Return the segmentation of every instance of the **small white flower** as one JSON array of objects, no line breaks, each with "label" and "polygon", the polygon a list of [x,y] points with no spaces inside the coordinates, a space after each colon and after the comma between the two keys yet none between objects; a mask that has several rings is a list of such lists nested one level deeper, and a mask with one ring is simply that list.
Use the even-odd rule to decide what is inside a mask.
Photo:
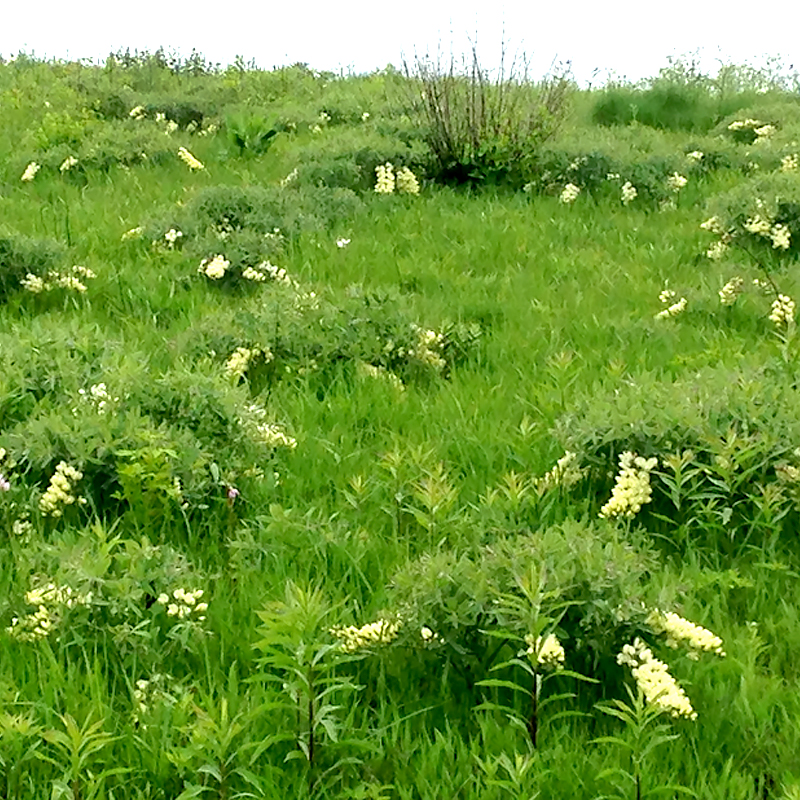
[{"label": "small white flower", "polygon": [[336,244],[339,249],[343,248],[350,244],[351,240],[352,239],[346,238],[339,238],[341,239],[337,239]]}]

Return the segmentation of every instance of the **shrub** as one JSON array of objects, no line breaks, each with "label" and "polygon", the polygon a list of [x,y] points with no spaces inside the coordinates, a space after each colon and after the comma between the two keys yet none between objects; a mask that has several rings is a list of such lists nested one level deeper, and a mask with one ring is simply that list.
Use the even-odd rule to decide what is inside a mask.
[{"label": "shrub", "polygon": [[226,138],[230,146],[237,155],[262,155],[267,152],[273,143],[278,131],[274,123],[270,123],[265,116],[254,114],[246,114],[242,114],[226,116],[225,127]]},{"label": "shrub", "polygon": [[36,240],[13,233],[0,231],[0,302],[5,302],[11,294],[20,290],[20,284],[29,273],[42,278],[60,263],[63,255],[63,248],[53,240]]},{"label": "shrub", "polygon": [[406,64],[405,70],[413,88],[421,88],[421,95],[411,96],[410,104],[420,121],[424,121],[424,137],[432,156],[431,174],[441,182],[460,184],[501,184],[522,185],[525,168],[536,149],[555,134],[566,115],[571,86],[567,68],[544,78],[538,85],[529,81],[526,67],[519,74],[513,66],[507,75],[502,65],[495,80],[479,63],[477,50],[473,47],[471,60],[459,74],[452,56],[448,66],[418,57],[413,68]]}]

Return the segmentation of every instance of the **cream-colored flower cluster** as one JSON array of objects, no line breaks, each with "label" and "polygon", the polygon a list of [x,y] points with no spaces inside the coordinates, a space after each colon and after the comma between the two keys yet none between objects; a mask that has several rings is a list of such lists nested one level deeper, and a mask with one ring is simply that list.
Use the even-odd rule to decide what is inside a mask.
[{"label": "cream-colored flower cluster", "polygon": [[630,203],[638,196],[638,192],[635,186],[630,181],[626,181],[621,188],[621,200],[623,204],[627,206]]},{"label": "cream-colored flower cluster", "polygon": [[720,260],[728,249],[729,245],[725,242],[720,240],[712,243],[709,247],[706,252],[707,257],[712,260]]},{"label": "cream-colored flower cluster", "polygon": [[666,308],[663,309],[655,315],[655,319],[665,319],[677,316],[683,312],[686,309],[688,302],[685,297],[681,297],[677,302],[673,303]]},{"label": "cream-colored flower cluster", "polygon": [[289,449],[295,449],[297,445],[297,440],[293,437],[289,436],[280,426],[274,423],[263,423],[256,425],[255,429],[261,441],[269,447],[285,447]]},{"label": "cream-colored flower cluster", "polygon": [[397,637],[401,624],[400,622],[383,619],[376,620],[361,627],[351,626],[344,627],[338,626],[331,628],[330,632],[333,636],[341,641],[341,647],[344,652],[352,653],[362,649],[389,643]]},{"label": "cream-colored flower cluster", "polygon": [[724,306],[733,306],[738,297],[744,290],[744,278],[737,276],[727,282],[719,291],[720,303]]},{"label": "cream-colored flower cluster", "polygon": [[676,172],[669,176],[666,181],[668,189],[674,193],[680,192],[688,183],[688,179],[684,176]]},{"label": "cream-colored flower cluster", "polygon": [[183,236],[182,231],[172,228],[164,233],[164,239],[168,248],[173,250],[177,243]]},{"label": "cream-colored flower cluster", "polygon": [[[188,690],[174,679],[170,674],[155,673],[148,679],[138,679],[133,690],[133,718],[135,723],[139,723],[142,717],[147,715],[151,709],[157,706],[173,707],[177,705],[189,704],[191,700],[191,695]],[[143,729],[147,726],[142,724]]]},{"label": "cream-colored flower cluster", "polygon": [[779,326],[790,323],[794,321],[796,306],[794,301],[789,297],[780,293],[777,299],[773,301],[769,318],[773,322]]},{"label": "cream-colored flower cluster", "polygon": [[786,250],[790,247],[791,239],[789,227],[779,223],[772,227],[769,233],[772,243],[773,249],[779,249]]},{"label": "cream-colored flower cluster", "polygon": [[789,154],[782,158],[780,170],[783,172],[792,172],[797,171],[800,166],[800,155],[796,154]]},{"label": "cream-colored flower cluster", "polygon": [[180,147],[178,151],[178,156],[191,170],[195,171],[204,170],[205,166],[190,152],[184,147]]},{"label": "cream-colored flower cluster", "polygon": [[296,167],[282,179],[280,180],[279,184],[281,188],[285,188],[295,181],[299,175],[299,168]]},{"label": "cream-colored flower cluster", "polygon": [[424,644],[439,644],[442,640],[438,633],[435,632],[430,628],[424,625],[419,632]]},{"label": "cream-colored flower cluster", "polygon": [[122,235],[121,240],[123,241],[140,238],[144,231],[144,227],[138,226],[127,231]]},{"label": "cream-colored flower cluster", "polygon": [[359,375],[372,379],[384,381],[400,392],[405,391],[405,386],[400,378],[395,374],[381,365],[375,365],[365,362],[359,362],[357,367]]},{"label": "cream-colored flower cluster", "polygon": [[135,120],[141,120],[146,118],[146,111],[143,105],[139,105],[130,110],[129,117]]},{"label": "cream-colored flower cluster", "polygon": [[540,494],[557,487],[567,489],[575,485],[584,477],[586,470],[580,467],[577,454],[568,450],[544,476],[534,479],[534,486]]},{"label": "cream-colored flower cluster", "polygon": [[88,393],[83,389],[79,389],[78,393],[82,400],[90,403],[94,408],[98,414],[104,414],[110,403],[114,403],[119,401],[119,397],[113,397],[109,394],[105,383],[102,382],[91,386]]},{"label": "cream-colored flower cluster", "polygon": [[78,159],[73,156],[68,156],[62,163],[59,168],[60,172],[63,174],[70,170],[78,164]]},{"label": "cream-colored flower cluster", "polygon": [[561,193],[559,199],[562,204],[572,204],[577,198],[581,191],[580,187],[571,183],[566,184]]},{"label": "cream-colored flower cluster", "polygon": [[420,190],[419,181],[412,171],[407,167],[402,167],[395,173],[394,167],[389,161],[376,167],[376,183],[373,191],[379,194],[393,194],[396,188],[399,193],[418,195]]},{"label": "cream-colored flower cluster", "polygon": [[29,182],[33,181],[33,180],[40,169],[41,165],[34,161],[31,161],[27,166],[22,175],[20,179],[23,182]]},{"label": "cream-colored flower cluster", "polygon": [[77,497],[73,494],[74,486],[83,476],[81,472],[69,465],[64,461],[60,461],[54,474],[51,478],[48,487],[39,501],[39,508],[43,515],[57,518],[63,515],[63,506],[70,505],[76,502],[82,504],[86,502],[84,498]]},{"label": "cream-colored flower cluster", "polygon": [[230,263],[223,255],[218,254],[210,258],[206,258],[202,260],[198,269],[198,273],[203,274],[213,280],[219,280],[225,275]]},{"label": "cream-colored flower cluster", "polygon": [[720,656],[725,656],[722,639],[709,630],[690,621],[673,612],[664,612],[659,609],[653,609],[648,616],[646,622],[657,633],[663,633],[667,635],[666,645],[674,649],[684,644],[688,649],[690,658],[696,659],[700,651],[712,652]]},{"label": "cream-colored flower cluster", "polygon": [[413,349],[409,354],[421,362],[430,366],[437,370],[443,369],[446,363],[441,354],[445,339],[444,335],[433,330],[429,329],[423,329],[417,326],[414,326],[417,336],[417,340]]},{"label": "cream-colored flower cluster", "polygon": [[411,170],[407,167],[402,167],[397,171],[396,180],[397,191],[402,194],[407,194],[418,195],[420,191],[419,181]]},{"label": "cream-colored flower cluster", "polygon": [[713,216],[701,223],[700,228],[707,231],[721,235],[725,233],[725,230],[720,219],[716,216]]},{"label": "cream-colored flower cluster", "polygon": [[182,620],[187,619],[202,621],[206,619],[205,613],[208,608],[207,602],[198,602],[204,595],[204,589],[197,589],[193,591],[188,591],[182,588],[176,588],[171,595],[162,592],[157,599],[158,603],[166,606],[166,612],[168,616],[175,617]]},{"label": "cream-colored flower cluster", "polygon": [[233,380],[239,380],[245,375],[252,360],[261,357],[267,363],[273,360],[273,355],[270,349],[238,347],[231,355],[226,362],[225,367],[225,372],[228,377]]},{"label": "cream-colored flower cluster", "polygon": [[92,593],[80,594],[68,586],[60,586],[51,582],[43,586],[28,591],[25,595],[26,604],[36,607],[36,611],[21,617],[13,617],[10,626],[5,629],[12,636],[22,641],[35,641],[49,635],[57,626],[64,609],[69,609],[79,606],[91,605]]},{"label": "cream-colored flower cluster", "polygon": [[617,657],[617,663],[630,667],[632,675],[646,700],[656,708],[675,717],[684,717],[695,721],[697,715],[684,691],[669,672],[666,664],[653,656],[652,652],[638,636],[632,644],[625,644]]},{"label": "cream-colored flower cluster", "polygon": [[395,179],[394,170],[392,164],[388,162],[386,164],[377,166],[375,170],[376,172],[376,183],[373,191],[379,194],[393,194],[395,189]]},{"label": "cream-colored flower cluster", "polygon": [[645,459],[630,451],[626,451],[619,455],[620,472],[617,474],[611,498],[600,510],[600,517],[615,518],[619,517],[632,518],[638,513],[643,505],[650,502],[652,495],[652,491],[650,483],[650,472],[657,467],[657,458]]},{"label": "cream-colored flower cluster", "polygon": [[87,290],[86,280],[95,278],[96,274],[90,269],[81,265],[73,265],[69,272],[63,273],[50,270],[44,278],[40,276],[29,273],[20,281],[20,285],[29,292],[36,294],[53,291],[57,289],[65,289],[84,294]]},{"label": "cream-colored flower cluster", "polygon": [[535,661],[538,666],[553,667],[558,667],[563,666],[565,659],[565,652],[563,647],[557,637],[551,633],[545,637],[539,636],[534,638],[532,634],[527,634],[524,638],[528,648],[523,653]]},{"label": "cream-colored flower cluster", "polygon": [[297,289],[298,283],[289,275],[286,269],[275,265],[268,261],[263,261],[257,265],[253,270],[257,273],[264,276],[263,280],[271,280],[289,287]]},{"label": "cream-colored flower cluster", "polygon": [[704,157],[704,152],[697,150],[686,154],[686,159],[692,163],[699,163]]}]

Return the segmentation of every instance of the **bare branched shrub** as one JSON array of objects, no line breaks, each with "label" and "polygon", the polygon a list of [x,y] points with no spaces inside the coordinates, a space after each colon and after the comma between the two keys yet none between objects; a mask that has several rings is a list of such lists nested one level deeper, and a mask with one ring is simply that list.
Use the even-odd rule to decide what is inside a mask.
[{"label": "bare branched shrub", "polygon": [[480,64],[476,46],[472,45],[470,56],[463,57],[460,70],[453,55],[446,61],[440,54],[434,62],[428,57],[416,56],[412,66],[404,61],[404,70],[412,88],[411,105],[417,119],[425,126],[425,137],[433,158],[432,172],[440,180],[448,183],[495,184],[524,182],[525,167],[539,146],[555,134],[566,115],[572,86],[569,63],[555,67],[537,83],[530,79],[527,60],[514,58],[508,68],[505,45],[501,49],[500,65],[494,76]]}]

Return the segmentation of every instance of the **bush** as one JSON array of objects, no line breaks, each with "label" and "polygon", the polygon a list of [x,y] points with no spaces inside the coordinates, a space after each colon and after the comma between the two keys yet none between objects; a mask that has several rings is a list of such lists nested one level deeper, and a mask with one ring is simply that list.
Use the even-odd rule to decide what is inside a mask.
[{"label": "bush", "polygon": [[10,294],[20,290],[20,283],[29,273],[42,278],[60,263],[63,255],[63,249],[57,242],[50,240],[36,240],[13,233],[0,231],[0,302],[6,302]]},{"label": "bush", "polygon": [[507,75],[502,68],[495,81],[480,64],[474,47],[471,62],[464,65],[464,73],[459,75],[452,56],[448,67],[418,57],[413,69],[406,64],[405,69],[414,91],[420,86],[422,96],[415,94],[410,98],[410,104],[424,128],[424,137],[432,156],[431,175],[443,183],[479,185],[490,184],[508,184],[519,188],[524,182],[526,167],[537,148],[555,134],[566,115],[571,87],[567,69],[547,77],[538,85],[530,83],[525,69],[518,75],[513,67]]}]

